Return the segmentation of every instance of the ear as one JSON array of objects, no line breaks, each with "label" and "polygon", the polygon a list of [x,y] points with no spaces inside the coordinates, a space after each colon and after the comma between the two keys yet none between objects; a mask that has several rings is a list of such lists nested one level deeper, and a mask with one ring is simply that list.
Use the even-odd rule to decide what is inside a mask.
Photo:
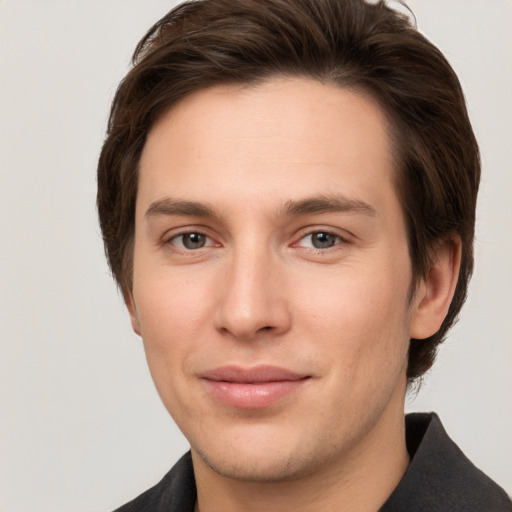
[{"label": "ear", "polygon": [[423,339],[430,337],[438,331],[446,316],[454,294],[458,279],[461,259],[461,240],[457,234],[453,234],[441,240],[434,250],[431,267],[426,278],[418,286],[413,304],[413,308],[410,327],[410,338]]},{"label": "ear", "polygon": [[130,316],[132,328],[137,335],[141,336],[141,332],[140,325],[136,308],[132,293],[131,291],[124,294],[124,300]]}]

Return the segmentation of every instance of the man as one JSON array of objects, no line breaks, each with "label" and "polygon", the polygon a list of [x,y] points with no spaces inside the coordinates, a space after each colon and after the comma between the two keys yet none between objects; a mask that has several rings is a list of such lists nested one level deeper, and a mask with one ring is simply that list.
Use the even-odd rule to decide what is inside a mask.
[{"label": "man", "polygon": [[163,402],[192,447],[159,484],[119,510],[237,511],[395,510],[512,510],[507,494],[467,460],[447,436],[436,415],[412,415],[404,421],[405,388],[432,366],[436,351],[463,305],[473,264],[472,250],[476,200],[480,173],[479,154],[457,78],[444,57],[400,15],[381,3],[371,4],[358,0],[202,0],[183,4],[159,21],[137,45],[133,68],[118,88],[98,169],[98,207],[108,260],[125,298],[135,332],[142,337],[151,374]]}]

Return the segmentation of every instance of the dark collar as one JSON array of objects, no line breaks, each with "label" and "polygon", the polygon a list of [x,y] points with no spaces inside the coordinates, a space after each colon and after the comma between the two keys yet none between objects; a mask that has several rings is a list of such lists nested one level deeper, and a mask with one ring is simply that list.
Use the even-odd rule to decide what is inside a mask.
[{"label": "dark collar", "polygon": [[512,512],[512,504],[503,490],[469,461],[454,442],[448,436],[436,414],[415,413],[406,416],[406,440],[411,462],[404,476],[395,490],[379,512],[481,512],[485,511],[500,512]]}]

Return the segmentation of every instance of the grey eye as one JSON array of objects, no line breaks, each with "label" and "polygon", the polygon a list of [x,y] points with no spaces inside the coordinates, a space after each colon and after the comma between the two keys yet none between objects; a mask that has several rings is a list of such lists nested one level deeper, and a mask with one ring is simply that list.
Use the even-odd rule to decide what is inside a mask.
[{"label": "grey eye", "polygon": [[205,246],[207,241],[207,236],[200,233],[185,233],[187,234],[180,235],[177,239],[181,238],[182,244],[184,248],[189,249],[197,249],[201,248]]},{"label": "grey eye", "polygon": [[312,246],[318,249],[322,249],[329,248],[335,245],[338,241],[339,237],[331,233],[325,232],[316,232],[311,234],[311,242]]}]

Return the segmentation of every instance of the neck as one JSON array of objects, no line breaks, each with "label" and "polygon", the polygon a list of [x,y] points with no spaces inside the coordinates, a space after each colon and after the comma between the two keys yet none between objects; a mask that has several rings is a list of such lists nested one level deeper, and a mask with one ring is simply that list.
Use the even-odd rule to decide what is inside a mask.
[{"label": "neck", "polygon": [[405,439],[405,426],[402,406],[401,411],[386,411],[379,420],[365,436],[364,441],[355,446],[339,460],[329,461],[319,470],[289,481],[267,482],[240,481],[220,475],[207,466],[192,449],[192,454],[198,494],[196,512],[254,512],[264,510],[268,512],[281,512],[291,510],[295,512],[310,512],[320,510],[324,512],[346,510],[361,512],[375,512],[381,507],[398,484],[406,470],[409,462]]}]

